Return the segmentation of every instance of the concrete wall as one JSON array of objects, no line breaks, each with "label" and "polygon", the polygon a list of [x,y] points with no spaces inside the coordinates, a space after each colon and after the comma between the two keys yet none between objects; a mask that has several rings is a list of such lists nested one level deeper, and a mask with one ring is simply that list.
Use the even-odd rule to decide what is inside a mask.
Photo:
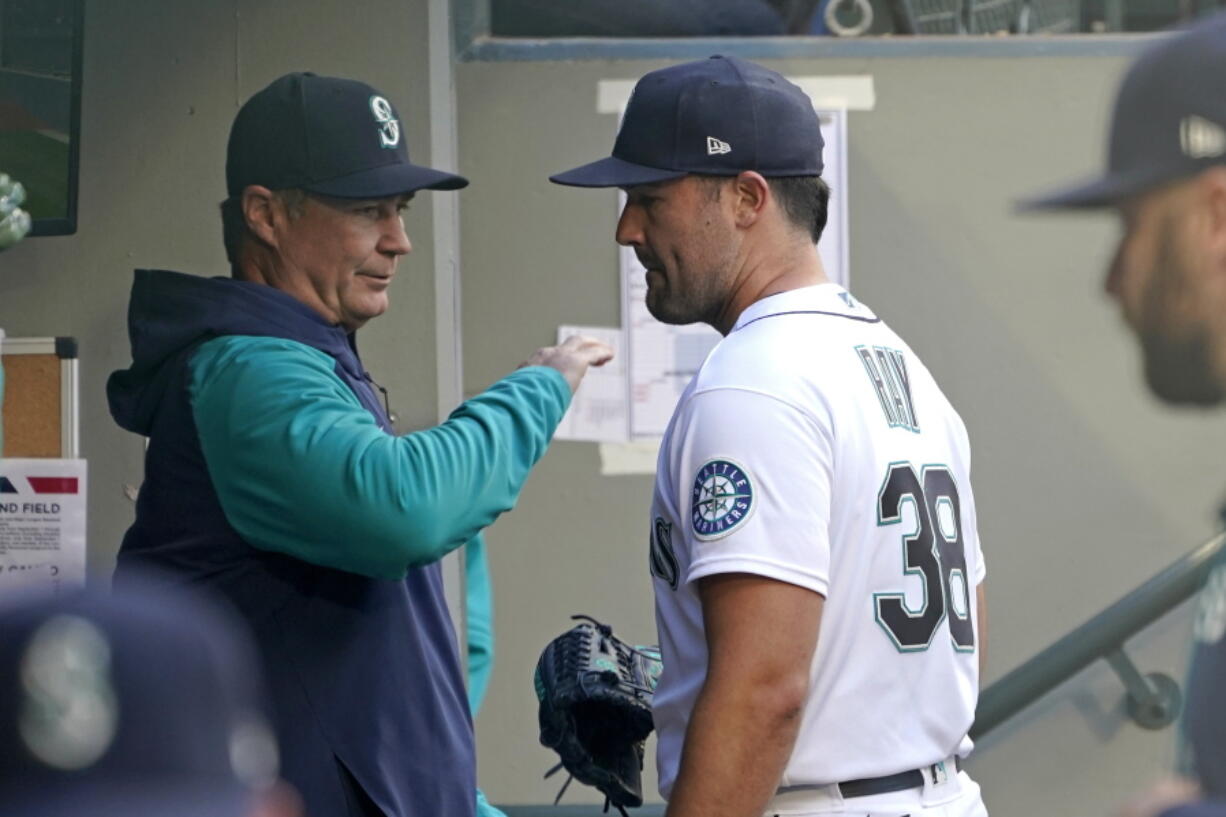
[{"label": "concrete wall", "polygon": [[[386,92],[402,111],[413,158],[428,160],[426,0],[363,0],[359,14],[348,4],[313,4],[309,10],[291,0],[239,0],[223,4],[162,0],[130,0],[87,4],[78,231],[74,236],[28,239],[0,256],[0,324],[10,336],[74,335],[81,342],[81,448],[90,465],[89,566],[96,578],[108,578],[116,551],[133,512],[123,486],[141,484],[142,441],[113,424],[103,392],[108,373],[129,363],[125,315],[133,267],[162,267],[205,275],[228,275],[216,205],[224,198],[224,152],[230,122],[243,100],[280,74],[297,69],[362,78]],[[435,417],[434,307],[430,209],[425,200],[415,205],[406,222],[416,250],[401,263],[391,311],[362,334],[362,346],[368,369],[390,392],[392,405],[408,427],[429,425]]]},{"label": "concrete wall", "polygon": [[[872,74],[877,92],[876,110],[849,114],[849,184],[834,195],[850,197],[851,289],[899,331],[925,360],[968,424],[974,453],[974,485],[989,576],[990,682],[1212,534],[1222,478],[1218,453],[1226,442],[1226,427],[1218,415],[1167,411],[1150,398],[1139,380],[1138,353],[1099,289],[1116,230],[1111,217],[1020,217],[1011,210],[1015,199],[1098,168],[1110,97],[1124,60],[1104,57],[968,58],[793,60],[771,66],[794,75]],[[473,193],[463,199],[464,316],[467,388],[476,392],[505,368],[506,352],[548,342],[560,323],[619,325],[613,193],[552,187],[545,176],[608,153],[616,117],[596,113],[596,85],[600,79],[634,79],[663,61],[465,63],[459,66],[461,169],[474,180]],[[530,677],[538,649],[578,611],[602,617],[636,640],[655,632],[646,557],[650,476],[601,477],[595,444],[559,441],[532,477],[519,508],[489,533],[500,632],[499,662],[478,728],[482,779],[495,803],[550,802],[557,785],[539,778],[553,758],[538,746]],[[973,764],[994,814],[1102,813],[1170,760],[1172,731],[1145,733],[1123,720],[1120,683],[1100,664],[1007,729],[1011,740],[989,739]],[[1180,612],[1138,640],[1145,670],[1183,671],[1186,615]],[[598,802],[589,791],[571,789],[566,802]]]}]

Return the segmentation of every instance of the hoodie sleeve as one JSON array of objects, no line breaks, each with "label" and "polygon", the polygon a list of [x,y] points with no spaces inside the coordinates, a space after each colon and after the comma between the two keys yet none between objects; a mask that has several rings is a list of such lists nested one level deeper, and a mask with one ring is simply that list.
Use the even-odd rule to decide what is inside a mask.
[{"label": "hoodie sleeve", "polygon": [[192,359],[191,395],[194,419],[210,477],[228,521],[253,547],[283,553],[311,563],[375,577],[400,578],[410,566],[433,562],[469,541],[501,513],[512,508],[532,466],[540,459],[570,402],[570,389],[561,374],[547,366],[519,369],[462,405],[440,426],[398,437],[387,434],[334,372],[332,357],[290,340],[230,336],[203,344]]},{"label": "hoodie sleeve", "polygon": [[465,572],[466,634],[468,683],[467,689],[470,712],[475,719],[482,704],[493,667],[495,639],[493,627],[493,602],[491,581],[486,554],[486,546],[483,536],[479,535],[465,545]]}]

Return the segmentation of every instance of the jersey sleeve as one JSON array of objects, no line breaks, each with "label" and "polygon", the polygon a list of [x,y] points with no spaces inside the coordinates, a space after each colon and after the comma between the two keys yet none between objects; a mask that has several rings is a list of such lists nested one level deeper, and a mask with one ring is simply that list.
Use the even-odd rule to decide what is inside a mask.
[{"label": "jersey sleeve", "polygon": [[829,423],[769,395],[748,390],[721,388],[695,394],[684,409],[692,413],[680,448],[681,458],[677,472],[678,509],[688,515],[682,526],[692,556],[684,581],[691,582],[709,575],[734,572],[751,573],[801,586],[826,596],[828,590],[830,558],[829,526],[831,501],[832,439]]},{"label": "jersey sleeve", "polygon": [[253,547],[284,553],[311,563],[381,578],[401,578],[411,566],[433,562],[465,543],[514,504],[532,466],[542,456],[569,403],[570,390],[561,374],[547,367],[522,368],[463,404],[440,426],[398,437],[385,433],[335,372],[332,358],[303,344],[273,338],[223,337],[202,345],[192,360],[191,392],[194,419],[210,477],[228,521]]}]

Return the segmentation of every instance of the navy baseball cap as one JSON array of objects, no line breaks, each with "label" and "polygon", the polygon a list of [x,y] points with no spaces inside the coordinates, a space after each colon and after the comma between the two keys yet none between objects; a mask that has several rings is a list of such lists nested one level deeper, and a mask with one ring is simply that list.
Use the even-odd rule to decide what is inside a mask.
[{"label": "navy baseball cap", "polygon": [[611,156],[550,177],[554,183],[583,187],[621,187],[659,182],[692,174],[731,176],[749,169],[768,177],[819,176],[823,169],[822,154],[823,144],[817,115],[809,98],[801,89],[778,73],[742,59],[719,55],[650,72],[638,81],[626,108]]},{"label": "navy baseball cap", "polygon": [[173,594],[142,585],[127,585],[114,596],[92,592],[15,599],[0,607],[0,813],[8,817],[167,817],[240,817],[250,812],[257,791],[277,780],[277,744],[264,716],[262,688],[253,647],[234,619],[212,605],[178,590]]},{"label": "navy baseball cap", "polygon": [[1022,209],[1088,208],[1112,206],[1129,197],[1194,174],[1211,165],[1226,163],[1226,14],[1215,14],[1193,27],[1165,38],[1142,54],[1129,69],[1119,89],[1112,118],[1106,172],[1098,178],[1021,203]]},{"label": "navy baseball cap", "polygon": [[378,198],[409,193],[420,189],[453,190],[465,187],[469,182],[461,176],[410,163],[403,122],[388,98],[367,84],[349,79],[320,76],[308,72],[286,74],[252,96],[240,109],[232,125],[227,148],[226,175],[228,196],[239,196],[248,185],[261,185],[273,190],[296,188],[343,198]]}]

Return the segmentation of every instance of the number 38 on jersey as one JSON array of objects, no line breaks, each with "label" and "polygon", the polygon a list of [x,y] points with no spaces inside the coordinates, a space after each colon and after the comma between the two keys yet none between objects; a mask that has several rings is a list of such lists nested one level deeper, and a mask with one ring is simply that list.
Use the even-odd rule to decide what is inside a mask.
[{"label": "number 38 on jersey", "polygon": [[903,520],[903,509],[909,502],[914,508],[917,529],[901,537],[902,573],[919,578],[923,591],[922,604],[910,607],[901,586],[897,592],[874,593],[875,619],[900,652],[928,650],[942,623],[947,621],[949,634],[957,651],[972,652],[975,647],[974,628],[971,614],[959,498],[957,486],[948,468],[940,465],[924,465],[919,474],[910,462],[895,462],[890,465],[878,495],[877,524],[882,527],[900,524]]}]

